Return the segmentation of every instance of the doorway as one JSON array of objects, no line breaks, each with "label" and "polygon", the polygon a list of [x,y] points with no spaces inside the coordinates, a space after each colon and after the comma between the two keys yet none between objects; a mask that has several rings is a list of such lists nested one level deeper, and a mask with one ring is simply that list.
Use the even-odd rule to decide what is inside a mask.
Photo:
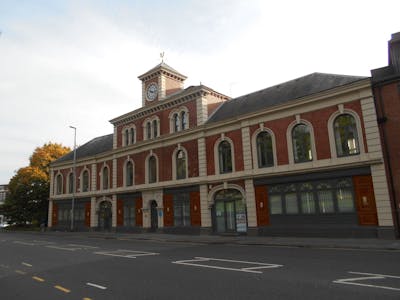
[{"label": "doorway", "polygon": [[98,219],[99,229],[102,230],[106,231],[110,231],[112,227],[112,206],[111,202],[107,201],[102,201],[99,205],[99,210]]},{"label": "doorway", "polygon": [[231,189],[227,190],[224,190],[217,192],[214,199],[215,203],[214,208],[214,228],[217,233],[245,233],[247,230],[247,223],[246,210],[242,195],[238,190]]},{"label": "doorway", "polygon": [[150,204],[150,208],[151,224],[151,230],[155,232],[158,227],[158,217],[157,206],[157,202],[154,200],[152,200]]}]

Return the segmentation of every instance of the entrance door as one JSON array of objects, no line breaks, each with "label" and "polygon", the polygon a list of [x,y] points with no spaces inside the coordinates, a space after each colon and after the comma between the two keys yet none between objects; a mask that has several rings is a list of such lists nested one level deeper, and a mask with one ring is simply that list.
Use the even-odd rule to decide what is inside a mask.
[{"label": "entrance door", "polygon": [[247,232],[247,224],[245,204],[243,202],[242,196],[240,192],[236,190],[230,189],[232,190],[225,190],[218,192],[215,196],[215,204],[214,208],[215,220],[215,230],[219,233],[224,233]]},{"label": "entrance door", "polygon": [[158,221],[157,206],[157,202],[154,200],[152,200],[150,205],[151,211],[151,229],[155,231],[158,227]]},{"label": "entrance door", "polygon": [[111,230],[112,224],[112,204],[108,201],[102,201],[99,205],[99,229],[104,230]]}]

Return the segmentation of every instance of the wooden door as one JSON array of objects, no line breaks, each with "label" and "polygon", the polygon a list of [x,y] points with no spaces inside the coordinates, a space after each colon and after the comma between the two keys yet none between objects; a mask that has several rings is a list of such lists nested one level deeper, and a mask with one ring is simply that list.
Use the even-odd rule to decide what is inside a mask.
[{"label": "wooden door", "polygon": [[191,221],[191,225],[194,226],[201,226],[201,220],[200,201],[200,192],[196,191],[197,192],[191,192],[190,195],[190,207]]},{"label": "wooden door", "polygon": [[255,189],[256,212],[257,214],[257,222],[258,226],[264,226],[269,225],[269,221],[268,200],[268,195],[266,186],[256,186]]},{"label": "wooden door", "polygon": [[52,220],[52,226],[56,226],[58,223],[58,206],[57,204],[53,202]]},{"label": "wooden door", "polygon": [[163,197],[164,217],[164,225],[165,227],[169,227],[174,225],[174,220],[173,195],[169,194],[165,194]]},{"label": "wooden door", "polygon": [[136,217],[135,215],[136,221],[136,225],[139,226],[143,226],[143,214],[142,210],[143,204],[142,198],[137,198],[135,201]]},{"label": "wooden door", "polygon": [[370,175],[363,175],[361,176],[354,176],[353,179],[356,202],[359,224],[362,225],[378,225],[378,221],[374,193],[372,178]]},{"label": "wooden door", "polygon": [[124,213],[123,200],[117,200],[117,226],[123,226],[124,222]]},{"label": "wooden door", "polygon": [[91,211],[91,203],[89,202],[87,203],[85,203],[85,225],[86,227],[90,227]]}]

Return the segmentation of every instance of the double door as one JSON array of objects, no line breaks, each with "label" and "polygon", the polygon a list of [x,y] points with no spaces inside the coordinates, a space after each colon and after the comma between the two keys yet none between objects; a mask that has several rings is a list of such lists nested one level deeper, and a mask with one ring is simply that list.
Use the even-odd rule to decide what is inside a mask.
[{"label": "double door", "polygon": [[216,202],[215,207],[216,232],[220,233],[238,233],[247,231],[247,224],[245,206],[242,200],[222,200]]}]

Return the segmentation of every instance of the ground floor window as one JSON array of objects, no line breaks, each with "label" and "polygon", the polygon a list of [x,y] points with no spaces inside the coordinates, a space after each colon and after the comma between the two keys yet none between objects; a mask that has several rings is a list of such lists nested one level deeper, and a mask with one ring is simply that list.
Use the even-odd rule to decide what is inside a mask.
[{"label": "ground floor window", "polygon": [[238,190],[232,189],[218,191],[214,197],[215,207],[214,206],[215,214],[215,223],[216,231],[220,233],[229,232],[247,232],[247,226],[246,209],[242,194]]},{"label": "ground floor window", "polygon": [[175,194],[173,199],[174,207],[173,212],[174,210],[174,226],[189,226],[191,225],[190,214],[190,197],[189,193],[183,193],[179,194]]},{"label": "ground floor window", "polygon": [[[72,221],[71,220],[71,211],[72,203],[70,204],[59,204],[58,207],[58,222],[63,223]],[[75,203],[74,208],[74,213],[73,217],[75,222],[84,222],[85,218],[85,210],[84,203]]]},{"label": "ground floor window", "polygon": [[132,226],[136,226],[136,221],[135,204],[134,202],[130,202],[128,203],[124,203],[123,211],[124,217],[124,223],[123,225],[128,227]]},{"label": "ground floor window", "polygon": [[353,186],[351,178],[338,179],[319,181],[314,181],[297,183],[273,185],[269,186],[269,197],[270,211],[271,215],[325,214],[344,213],[350,213],[355,212],[355,202]]}]

